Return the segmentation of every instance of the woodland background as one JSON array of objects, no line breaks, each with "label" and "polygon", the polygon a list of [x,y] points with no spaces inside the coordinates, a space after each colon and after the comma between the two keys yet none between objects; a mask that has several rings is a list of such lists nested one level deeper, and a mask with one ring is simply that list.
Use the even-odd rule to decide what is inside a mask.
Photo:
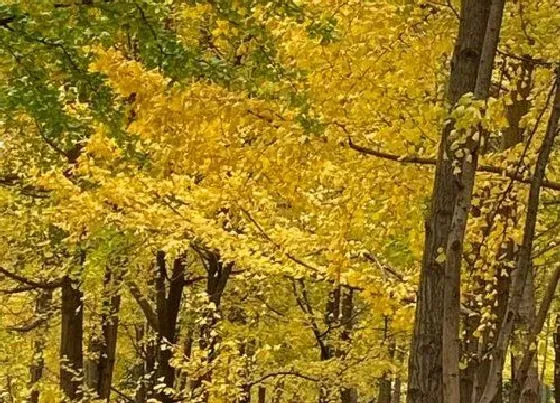
[{"label": "woodland background", "polygon": [[1,0],[0,9],[0,402],[158,402],[515,403],[560,402],[560,304],[555,290],[560,276],[560,149],[555,145],[560,115],[560,2],[551,0]]}]

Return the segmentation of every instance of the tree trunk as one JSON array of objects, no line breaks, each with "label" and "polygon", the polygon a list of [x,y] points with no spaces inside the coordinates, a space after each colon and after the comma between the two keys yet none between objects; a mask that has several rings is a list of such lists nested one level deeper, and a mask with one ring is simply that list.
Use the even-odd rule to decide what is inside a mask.
[{"label": "tree trunk", "polygon": [[[156,359],[157,363],[156,372],[156,378],[159,384],[161,379],[166,388],[174,388],[175,370],[170,363],[173,355],[172,346],[177,342],[177,320],[180,307],[184,284],[184,263],[182,258],[174,258],[171,276],[168,282],[170,287],[166,287],[167,272],[164,252],[158,251],[156,255],[155,278],[154,282],[155,286],[156,313],[158,321],[158,325]],[[162,390],[157,393],[157,398],[164,403],[170,403],[174,401],[172,394],[165,390]]]},{"label": "tree trunk", "polygon": [[[80,399],[82,395],[83,359],[82,338],[83,340],[83,308],[82,293],[80,289],[80,285],[78,281],[67,276],[64,277],[61,289],[62,296],[61,307],[62,318],[61,325],[60,363],[60,387],[68,401],[76,401]],[[82,262],[85,258],[83,255]]]},{"label": "tree trunk", "polygon": [[[519,308],[519,313],[516,321],[514,325],[515,331],[512,335],[512,343],[521,354],[529,348],[528,342],[530,332],[534,325],[534,321],[536,316],[536,311],[534,289],[534,276],[533,269],[530,269],[527,278]],[[510,397],[510,402],[529,403],[539,403],[539,385],[536,358],[531,363],[527,376],[527,380],[519,395]],[[512,369],[516,370],[520,363],[520,357],[512,354]],[[516,374],[512,378],[512,382],[515,382]],[[520,388],[517,385],[515,389]]]},{"label": "tree trunk", "polygon": [[[385,372],[382,377],[379,381],[379,389],[378,394],[377,403],[391,403],[391,391],[392,393],[391,384],[391,376],[390,372]],[[389,341],[388,347],[389,359],[392,360],[395,358],[396,346],[395,342],[388,339],[388,319],[386,316],[385,323],[385,334],[384,338],[386,343]]]},{"label": "tree trunk", "polygon": [[[345,343],[347,348],[349,348],[351,343],[353,323],[354,321],[354,312],[353,289],[348,287],[341,289],[342,296],[341,297],[341,318],[342,330],[340,338],[343,343]],[[357,403],[358,399],[358,390],[353,387],[348,388],[344,386],[341,390],[341,403]],[[342,351],[337,354],[341,357],[346,355],[346,351]]]},{"label": "tree trunk", "polygon": [[377,403],[391,403],[391,381],[390,377],[386,374],[379,381],[379,390],[378,394]]},{"label": "tree trunk", "polygon": [[[525,128],[520,127],[520,121],[528,112],[531,105],[529,98],[532,87],[532,75],[534,67],[530,60],[525,60],[513,65],[515,71],[519,71],[516,88],[511,93],[512,105],[507,108],[508,128],[504,130],[503,145],[504,150],[523,141]],[[526,341],[533,324],[536,313],[536,304],[534,288],[534,279],[533,270],[530,270],[525,287],[517,319],[515,326],[520,336],[511,343],[516,344],[518,350],[523,351],[527,348]],[[536,359],[530,368],[528,381],[522,395],[521,403],[538,403],[539,391],[539,384]],[[502,281],[508,282],[506,289],[498,289],[498,294],[503,296],[499,300],[500,308],[497,313],[497,319],[500,324],[504,318],[507,301],[505,297],[509,292],[509,278],[512,270],[508,270],[508,277]],[[512,219],[515,226],[517,223],[516,214],[510,214],[517,211],[517,200],[513,200],[510,209],[506,209],[502,215],[504,221]],[[515,262],[517,246],[512,239],[508,239],[507,259]],[[512,355],[512,370],[514,370],[518,362]]]},{"label": "tree trunk", "polygon": [[266,403],[266,387],[262,386],[259,386],[258,391],[258,403]]},{"label": "tree trunk", "polygon": [[399,374],[396,374],[395,376],[393,392],[391,403],[400,403],[401,401],[401,380]]},{"label": "tree trunk", "polygon": [[218,353],[217,348],[220,341],[219,336],[215,335],[215,330],[220,321],[220,307],[222,295],[230,275],[233,267],[233,263],[224,264],[217,253],[211,252],[205,252],[204,257],[208,274],[206,292],[208,296],[209,303],[204,312],[205,320],[201,327],[199,345],[200,349],[205,352],[204,362],[208,366],[201,377],[193,382],[193,391],[200,401],[205,402],[209,401],[209,392],[204,386],[203,382],[210,382],[212,378],[211,364],[216,358]]},{"label": "tree trunk", "polygon": [[[454,203],[453,190],[453,169],[450,159],[443,157],[449,147],[448,138],[452,128],[452,124],[447,124],[442,131],[442,142],[438,155],[432,200],[431,214],[426,221],[426,232],[423,259],[418,291],[414,331],[409,362],[407,402],[412,403],[439,403],[443,401],[442,344],[444,292],[443,294],[444,266],[437,257],[447,244],[447,234],[451,225],[452,212],[451,208]],[[446,98],[449,104],[454,105],[463,94],[474,90],[479,66],[486,25],[489,13],[489,2],[485,0],[463,0],[459,33],[456,40],[452,63],[452,69]]]},{"label": "tree trunk", "polygon": [[549,118],[546,134],[539,152],[533,180],[530,187],[523,239],[519,252],[516,268],[512,274],[510,295],[506,314],[500,327],[496,344],[492,352],[492,359],[489,376],[480,403],[490,403],[496,394],[498,387],[498,382],[502,372],[507,349],[511,336],[514,320],[517,314],[531,265],[532,244],[535,234],[541,186],[543,182],[548,161],[558,130],[558,121],[560,117],[560,91],[557,81],[556,86],[552,112]]},{"label": "tree trunk", "polygon": [[94,391],[98,399],[109,401],[110,397],[113,371],[115,360],[117,342],[118,320],[118,315],[120,307],[120,296],[117,289],[121,280],[120,274],[115,275],[115,269],[107,265],[104,280],[104,294],[102,306],[101,320],[100,330],[99,334],[93,334],[90,343],[90,353],[93,357],[88,361],[87,368],[87,383],[90,390]]},{"label": "tree trunk", "polygon": [[[481,127],[473,128],[474,133],[478,133],[478,139],[465,133],[467,147],[462,149],[459,156],[450,149],[454,156],[453,165],[460,170],[454,177],[453,192],[455,199],[450,230],[447,236],[444,288],[444,307],[443,342],[444,350],[442,359],[443,377],[443,393],[445,402],[460,402],[460,302],[461,268],[462,264],[465,233],[471,206],[480,146],[480,141],[486,137]],[[483,44],[478,74],[473,97],[478,100],[487,100],[489,96],[493,66],[499,40],[505,0],[493,0],[491,7]]]},{"label": "tree trunk", "polygon": [[[518,226],[518,204],[516,195],[509,186],[504,194],[499,196],[498,204],[485,206],[488,211],[486,215],[486,227],[482,230],[481,239],[486,240],[492,231],[494,219],[498,213],[503,226],[503,234],[497,254],[497,265],[493,281],[496,281],[496,298],[485,302],[485,306],[490,309],[495,318],[494,323],[500,324],[505,316],[510,284],[511,267],[515,265],[518,246],[511,236],[511,230]],[[525,130],[520,124],[521,120],[528,112],[531,104],[529,98],[532,87],[532,79],[533,65],[530,61],[512,62],[510,67],[505,58],[502,70],[502,74],[511,80],[516,79],[516,86],[509,95],[513,102],[507,109],[508,127],[504,129],[501,141],[495,148],[504,151],[522,142]],[[489,374],[490,362],[488,355],[491,346],[495,343],[497,335],[487,329],[483,334],[480,343],[472,334],[481,323],[480,316],[468,317],[465,329],[465,339],[469,341],[469,345],[465,349],[475,358],[470,358],[463,385],[461,398],[464,403],[477,402],[481,396]],[[476,282],[479,286],[475,294],[484,293],[488,286],[494,287],[493,283],[485,280],[483,276],[477,276]],[[497,203],[490,200],[490,187],[485,187],[481,203]],[[502,379],[498,383],[498,394],[492,403],[502,403]],[[476,260],[480,258],[481,242],[477,246]],[[472,385],[467,385],[467,378],[474,381]]]},{"label": "tree trunk", "polygon": [[555,332],[553,336],[554,340],[554,354],[555,352],[554,361],[554,376],[553,380],[554,384],[554,393],[555,403],[560,403],[560,314],[556,315]]}]

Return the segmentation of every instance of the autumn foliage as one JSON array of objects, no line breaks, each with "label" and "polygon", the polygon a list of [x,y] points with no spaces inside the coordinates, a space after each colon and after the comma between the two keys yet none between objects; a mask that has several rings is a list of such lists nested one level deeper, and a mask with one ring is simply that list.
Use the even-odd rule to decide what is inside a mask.
[{"label": "autumn foliage", "polygon": [[560,402],[560,314],[555,289],[560,277],[559,223],[560,155],[555,140],[560,130],[560,6],[557,0],[277,0],[6,0],[0,3],[0,402],[146,402],[519,403]]}]

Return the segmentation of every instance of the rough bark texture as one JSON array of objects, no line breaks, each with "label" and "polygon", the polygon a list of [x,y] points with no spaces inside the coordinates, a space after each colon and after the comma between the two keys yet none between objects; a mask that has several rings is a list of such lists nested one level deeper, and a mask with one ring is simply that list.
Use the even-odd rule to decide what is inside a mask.
[{"label": "rough bark texture", "polygon": [[[447,234],[451,226],[452,210],[454,204],[451,160],[443,157],[449,146],[448,138],[453,126],[449,124],[443,129],[442,142],[438,155],[430,216],[426,220],[426,232],[422,267],[419,284],[414,332],[409,361],[407,402],[412,403],[438,403],[443,401],[442,344],[443,316],[443,299],[444,265],[436,261],[439,251],[447,247]],[[461,9],[461,21],[453,55],[451,76],[447,93],[447,101],[453,106],[463,94],[474,90],[480,60],[485,29],[489,11],[489,2],[485,0],[464,0]]]},{"label": "rough bark texture", "polygon": [[512,274],[512,284],[506,314],[500,327],[496,344],[492,352],[492,359],[489,376],[480,403],[490,403],[498,391],[498,382],[502,372],[507,348],[510,341],[514,321],[518,312],[526,282],[531,266],[531,255],[533,241],[535,234],[541,186],[543,182],[548,161],[558,130],[558,120],[560,116],[560,91],[556,82],[555,94],[552,111],[549,119],[546,133],[539,152],[533,181],[530,187],[523,239],[519,252],[516,267]]},{"label": "rough bark texture", "polygon": [[79,400],[82,395],[82,389],[81,380],[83,376],[83,350],[82,346],[83,332],[83,312],[82,293],[79,287],[80,285],[77,281],[67,276],[63,279],[61,290],[61,311],[62,315],[61,328],[60,357],[60,387],[66,398],[70,401]]},{"label": "rough bark texture", "polygon": [[[454,176],[453,191],[455,198],[451,226],[447,237],[444,289],[444,319],[442,336],[444,349],[442,360],[443,376],[443,393],[445,402],[460,402],[460,307],[461,269],[463,257],[464,241],[467,222],[470,213],[481,139],[485,137],[482,128],[478,128],[478,140],[465,134],[467,147],[461,151],[462,155],[458,159],[455,153],[453,162],[459,168],[460,172]],[[478,74],[474,92],[475,99],[482,100],[487,100],[489,96],[493,66],[499,40],[504,6],[504,0],[494,0],[492,2],[483,44]]]}]

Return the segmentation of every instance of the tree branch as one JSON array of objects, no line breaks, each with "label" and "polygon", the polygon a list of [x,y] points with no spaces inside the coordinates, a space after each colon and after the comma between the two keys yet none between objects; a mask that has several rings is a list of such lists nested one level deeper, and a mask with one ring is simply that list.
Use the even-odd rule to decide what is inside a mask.
[{"label": "tree branch", "polygon": [[142,294],[137,286],[134,282],[130,280],[125,280],[126,283],[131,294],[138,304],[142,310],[149,324],[158,334],[160,330],[159,326],[159,322],[155,312],[153,308]]},{"label": "tree branch", "polygon": [[[364,155],[376,157],[406,164],[426,165],[435,166],[436,162],[436,158],[415,156],[403,156],[377,151],[354,143],[350,137],[348,143],[350,148]],[[485,173],[498,174],[509,178],[520,183],[530,184],[534,181],[534,176],[528,177],[524,177],[519,173],[512,173],[501,167],[490,165],[479,165],[476,171]],[[551,181],[543,180],[541,186],[548,189],[560,191],[560,183]]]},{"label": "tree branch", "polygon": [[28,278],[11,272],[0,266],[0,274],[4,275],[4,276],[33,288],[48,289],[52,289],[60,287],[62,284],[62,279],[57,279],[47,283],[39,282],[29,279]]}]

